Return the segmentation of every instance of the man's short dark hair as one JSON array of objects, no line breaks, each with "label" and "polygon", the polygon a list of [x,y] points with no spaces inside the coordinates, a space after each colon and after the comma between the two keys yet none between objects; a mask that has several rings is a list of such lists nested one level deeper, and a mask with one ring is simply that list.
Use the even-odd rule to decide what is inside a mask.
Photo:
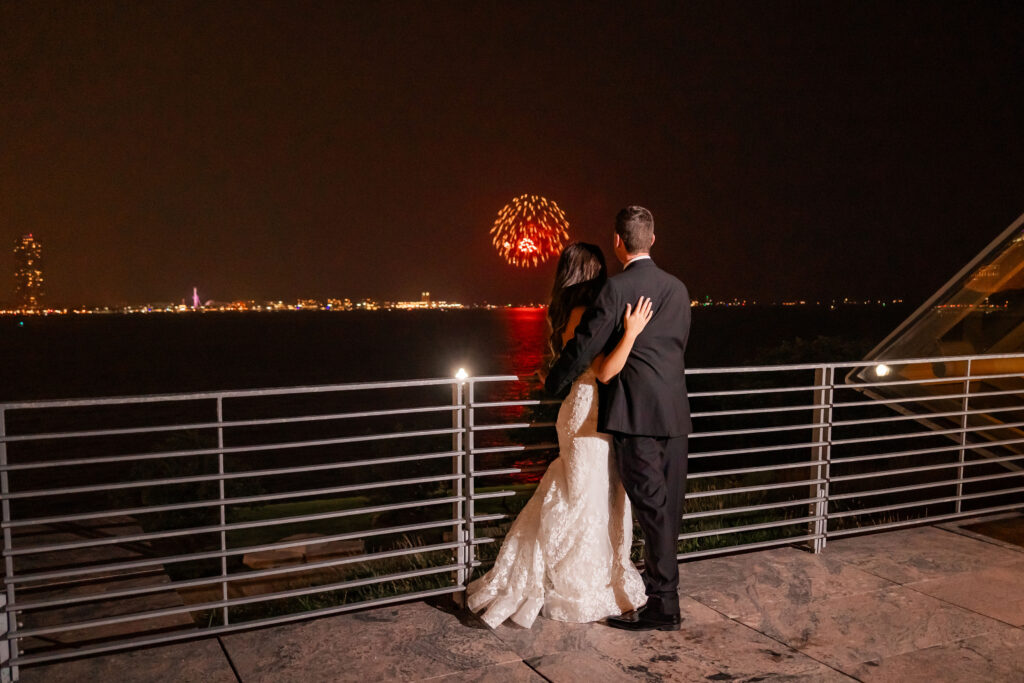
[{"label": "man's short dark hair", "polygon": [[653,217],[649,210],[640,206],[628,206],[620,211],[616,216],[615,231],[624,243],[627,253],[634,254],[649,251],[653,243],[654,229]]}]

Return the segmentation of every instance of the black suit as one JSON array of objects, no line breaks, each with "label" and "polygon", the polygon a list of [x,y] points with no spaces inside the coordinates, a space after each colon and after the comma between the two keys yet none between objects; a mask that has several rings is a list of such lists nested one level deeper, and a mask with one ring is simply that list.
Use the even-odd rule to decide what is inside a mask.
[{"label": "black suit", "polygon": [[684,283],[657,267],[649,258],[631,262],[622,273],[609,279],[592,307],[586,311],[572,339],[565,346],[547,378],[545,386],[550,393],[562,396],[599,353],[611,351],[621,338],[626,304],[634,306],[641,295],[652,299],[653,317],[636,340],[622,371],[606,385],[599,385],[599,429],[612,435],[622,481],[632,503],[645,537],[645,580],[649,597],[660,602],[665,613],[678,614],[678,580],[677,545],[686,475],[687,437],[692,429],[684,373],[684,354],[690,326],[690,298]]}]

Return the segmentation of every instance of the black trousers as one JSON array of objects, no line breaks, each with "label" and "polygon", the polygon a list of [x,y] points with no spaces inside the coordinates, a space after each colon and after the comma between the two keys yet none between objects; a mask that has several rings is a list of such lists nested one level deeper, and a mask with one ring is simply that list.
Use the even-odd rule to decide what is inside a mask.
[{"label": "black trousers", "polygon": [[677,546],[686,482],[688,447],[687,436],[664,438],[611,433],[621,479],[643,533],[645,541],[644,553],[645,561],[644,579],[649,602],[659,602],[662,610],[667,614],[679,614],[678,590],[679,578],[677,555]]}]

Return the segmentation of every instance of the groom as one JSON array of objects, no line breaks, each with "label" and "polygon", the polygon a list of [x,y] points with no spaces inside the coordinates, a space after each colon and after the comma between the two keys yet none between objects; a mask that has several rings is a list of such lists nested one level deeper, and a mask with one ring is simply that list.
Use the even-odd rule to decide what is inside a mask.
[{"label": "groom", "polygon": [[690,326],[690,301],[688,291],[681,281],[657,267],[648,254],[655,240],[652,214],[644,207],[628,206],[617,214],[613,249],[624,271],[608,280],[591,308],[586,313],[545,380],[546,391],[561,396],[600,352],[611,352],[623,333],[623,318],[627,303],[635,305],[641,295],[653,299],[653,317],[636,340],[623,370],[606,385],[599,385],[598,430],[611,434],[622,481],[644,535],[647,603],[637,611],[607,619],[610,626],[630,630],[678,630],[680,623],[677,547],[687,467],[687,437],[692,428],[684,374],[684,354]]}]

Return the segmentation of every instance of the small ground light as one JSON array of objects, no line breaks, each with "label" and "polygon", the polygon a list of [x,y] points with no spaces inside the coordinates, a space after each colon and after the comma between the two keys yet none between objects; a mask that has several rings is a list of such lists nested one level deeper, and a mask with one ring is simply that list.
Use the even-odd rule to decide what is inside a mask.
[{"label": "small ground light", "polygon": [[465,368],[459,368],[455,375],[455,379],[466,379],[469,375]]},{"label": "small ground light", "polygon": [[891,368],[885,364],[879,364],[875,366],[875,372],[876,376],[880,377],[884,377],[888,376],[891,372]]}]

